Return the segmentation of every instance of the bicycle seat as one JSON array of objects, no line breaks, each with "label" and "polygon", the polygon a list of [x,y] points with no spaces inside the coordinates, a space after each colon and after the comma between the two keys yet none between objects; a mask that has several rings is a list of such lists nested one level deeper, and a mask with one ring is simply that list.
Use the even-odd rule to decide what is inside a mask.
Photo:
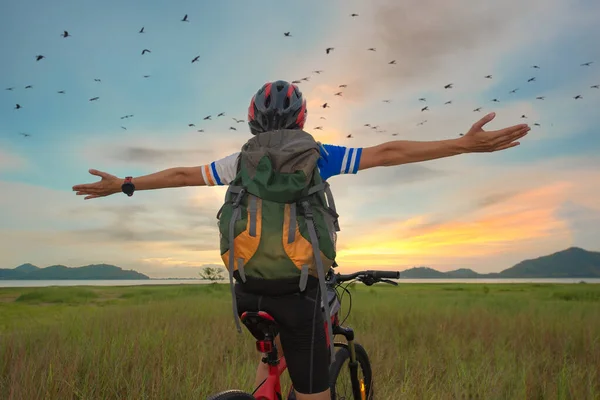
[{"label": "bicycle seat", "polygon": [[258,340],[263,340],[269,334],[273,339],[279,332],[278,325],[272,316],[266,312],[262,311],[256,312],[245,312],[242,314],[240,319],[254,337]]}]

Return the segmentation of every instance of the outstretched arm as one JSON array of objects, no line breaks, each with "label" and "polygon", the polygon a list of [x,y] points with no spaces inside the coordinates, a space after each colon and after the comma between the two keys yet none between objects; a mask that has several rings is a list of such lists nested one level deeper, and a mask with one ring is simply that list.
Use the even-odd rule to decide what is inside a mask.
[{"label": "outstretched arm", "polygon": [[454,139],[435,141],[392,141],[363,149],[358,170],[381,166],[392,166],[436,159],[465,153],[482,152],[491,152],[503,150],[520,145],[519,139],[523,137],[529,132],[530,128],[527,124],[517,125],[495,131],[484,131],[482,127],[495,117],[495,113],[490,113],[472,125],[471,129],[464,136]]},{"label": "outstretched arm", "polygon": [[[154,173],[138,177],[132,179],[136,191],[189,186],[201,186],[206,185],[202,172],[202,167],[181,167],[171,168]],[[85,200],[100,197],[102,197],[121,192],[121,186],[125,179],[94,169],[90,169],[89,173],[102,179],[97,182],[89,184],[83,184],[72,186],[77,195],[85,195]]]},{"label": "outstretched arm", "polygon": [[[236,168],[238,153],[235,153],[216,161],[202,166],[190,167],[181,167],[171,168],[147,175],[132,178],[132,182],[135,186],[135,190],[147,190],[191,186],[211,186],[228,184],[236,176]],[[78,195],[83,195],[85,200],[102,197],[121,192],[121,186],[125,179],[100,171],[91,168],[88,173],[102,178],[98,182],[87,184],[81,184],[73,186],[73,190]]]}]

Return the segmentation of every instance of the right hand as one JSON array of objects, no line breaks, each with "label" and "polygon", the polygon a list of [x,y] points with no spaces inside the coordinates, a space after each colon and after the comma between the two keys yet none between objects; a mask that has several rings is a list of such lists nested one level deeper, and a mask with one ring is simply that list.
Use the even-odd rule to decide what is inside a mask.
[{"label": "right hand", "polygon": [[73,186],[72,190],[77,192],[76,195],[82,195],[87,196],[83,199],[85,200],[102,197],[121,192],[121,186],[124,180],[113,175],[90,168],[89,173],[93,175],[101,177],[101,180],[97,182],[89,184],[81,184]]}]

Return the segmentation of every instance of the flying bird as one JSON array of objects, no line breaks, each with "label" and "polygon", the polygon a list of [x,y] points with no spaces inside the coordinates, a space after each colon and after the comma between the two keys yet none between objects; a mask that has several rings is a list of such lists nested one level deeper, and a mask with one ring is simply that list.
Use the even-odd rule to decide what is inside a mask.
[{"label": "flying bird", "polygon": [[23,107],[19,104],[16,104],[15,109],[17,109],[17,110],[22,108]]},{"label": "flying bird", "polygon": [[449,84],[448,84],[444,86],[444,89],[448,89],[453,88],[453,84],[451,83]]},{"label": "flying bird", "polygon": [[370,124],[366,123],[368,124],[364,124],[365,127],[370,127]]},{"label": "flying bird", "polygon": [[195,124],[191,123],[187,125],[189,126],[187,127],[195,127]]},{"label": "flying bird", "polygon": [[151,53],[151,51],[147,49],[144,49],[141,54],[144,55],[146,53]]},{"label": "flying bird", "polygon": [[14,89],[14,87],[10,87],[5,89],[5,90],[9,91],[13,91]]},{"label": "flying bird", "polygon": [[396,60],[393,60],[388,63],[389,64],[396,64]]},{"label": "flying bird", "polygon": [[420,126],[424,125],[427,121],[428,120],[425,120],[420,122],[416,125]]},{"label": "flying bird", "polygon": [[352,138],[352,135],[350,134],[346,136],[348,137],[346,138]]},{"label": "flying bird", "polygon": [[326,118],[322,116],[321,115],[320,119],[326,120]]},{"label": "flying bird", "polygon": [[526,119],[528,117],[526,115],[522,115],[521,117],[522,119]]},{"label": "flying bird", "polygon": [[512,94],[517,92],[516,91],[520,90],[517,88],[512,90],[508,93]]},{"label": "flying bird", "polygon": [[185,14],[185,15],[181,21],[184,22],[189,22],[188,18],[188,14]]},{"label": "flying bird", "polygon": [[539,100],[544,100],[545,98],[545,96],[539,96],[535,98]]},{"label": "flying bird", "polygon": [[144,33],[144,27],[142,27],[138,33]]},{"label": "flying bird", "polygon": [[376,50],[376,48],[369,48],[366,50],[375,52]]},{"label": "flying bird", "polygon": [[479,107],[473,110],[475,112],[480,112],[482,108],[483,107]]},{"label": "flying bird", "polygon": [[317,70],[313,71],[313,73],[319,74],[323,72],[323,70]]},{"label": "flying bird", "polygon": [[127,130],[127,128],[123,126],[120,127],[124,130]]},{"label": "flying bird", "polygon": [[305,81],[309,81],[310,79],[310,77],[303,77],[305,78],[301,78],[301,80]]},{"label": "flying bird", "polygon": [[348,86],[346,84],[342,84],[338,86],[341,88],[345,88]]},{"label": "flying bird", "polygon": [[490,101],[494,102],[499,102],[499,100],[495,98]]},{"label": "flying bird", "polygon": [[592,61],[590,62],[589,62],[581,64],[581,66],[589,66],[594,62]]},{"label": "flying bird", "polygon": [[356,17],[360,15],[358,14],[354,13],[350,15],[352,17]]},{"label": "flying bird", "polygon": [[333,47],[329,47],[327,48],[326,49],[326,54],[328,54],[335,49]]},{"label": "flying bird", "polygon": [[492,79],[492,75],[487,75],[483,78]]},{"label": "flying bird", "polygon": [[426,98],[419,98],[419,101],[421,101],[425,102],[426,100]]},{"label": "flying bird", "polygon": [[204,116],[203,120],[211,120],[211,115],[209,115],[205,117]]},{"label": "flying bird", "polygon": [[30,89],[34,87],[32,85],[28,85],[24,88],[26,89]]},{"label": "flying bird", "polygon": [[393,133],[392,136],[396,136],[399,134],[397,133]]},{"label": "flying bird", "polygon": [[534,123],[534,126],[536,126],[540,127],[541,125],[538,123]]},{"label": "flying bird", "polygon": [[196,131],[198,132],[204,132],[204,130],[203,129],[199,129],[199,130]]},{"label": "flying bird", "polygon": [[291,82],[294,84],[299,84],[303,82],[300,80],[295,80]]},{"label": "flying bird", "polygon": [[427,106],[426,106],[422,108],[421,111],[422,112],[430,109],[428,109],[428,106]]},{"label": "flying bird", "polygon": [[531,78],[526,81],[528,82],[532,82],[536,80],[536,78],[534,77]]},{"label": "flying bird", "polygon": [[101,79],[95,78],[94,81],[97,82],[101,82]]},{"label": "flying bird", "polygon": [[540,67],[536,65],[534,65],[530,68],[540,69]]},{"label": "flying bird", "polygon": [[450,104],[452,104],[452,100],[451,100],[449,101],[448,101],[444,103],[445,105]]},{"label": "flying bird", "polygon": [[291,33],[290,32],[286,32],[285,31],[284,36],[289,37],[291,37]]},{"label": "flying bird", "polygon": [[392,102],[390,101],[392,100],[386,99],[384,100],[383,101],[383,102],[388,103]]},{"label": "flying bird", "polygon": [[230,127],[229,130],[233,130],[235,131],[238,130],[234,127]]},{"label": "flying bird", "polygon": [[20,132],[20,136],[21,135],[25,137],[30,137],[31,135],[27,133],[24,133]]},{"label": "flying bird", "polygon": [[59,94],[65,94],[65,91],[63,90],[56,92]]},{"label": "flying bird", "polygon": [[324,103],[322,106],[322,108],[330,108],[328,105],[328,103]]},{"label": "flying bird", "polygon": [[220,117],[226,115],[224,114],[226,113],[222,112],[218,114],[217,117]]},{"label": "flying bird", "polygon": [[600,89],[600,85],[594,85],[589,88]]},{"label": "flying bird", "polygon": [[334,94],[337,96],[342,96],[342,92],[338,92]]},{"label": "flying bird", "polygon": [[39,61],[45,58],[45,56],[43,55],[36,55],[36,61]]},{"label": "flying bird", "polygon": [[69,32],[65,30],[64,32],[63,30],[63,34],[60,35],[64,38],[66,38],[72,36],[68,33]]},{"label": "flying bird", "polygon": [[582,96],[580,95],[578,95],[573,98],[575,99],[582,99]]},{"label": "flying bird", "polygon": [[315,130],[322,130],[323,129],[322,126],[318,126],[313,129]]},{"label": "flying bird", "polygon": [[200,56],[196,56],[196,57],[192,59],[191,63],[197,62],[199,60]]},{"label": "flying bird", "polygon": [[149,75],[143,75],[143,78],[148,78],[151,76]]},{"label": "flying bird", "polygon": [[243,119],[239,119],[239,120],[235,118],[231,118],[237,123],[240,123],[245,121]]},{"label": "flying bird", "polygon": [[99,99],[99,97],[94,97],[90,99],[88,100],[90,101],[95,101]]}]

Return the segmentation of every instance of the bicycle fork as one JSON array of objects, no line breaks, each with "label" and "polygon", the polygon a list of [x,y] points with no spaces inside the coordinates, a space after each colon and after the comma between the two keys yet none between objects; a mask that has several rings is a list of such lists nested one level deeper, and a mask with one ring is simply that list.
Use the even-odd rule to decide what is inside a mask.
[{"label": "bicycle fork", "polygon": [[358,378],[358,365],[354,341],[355,338],[353,329],[348,327],[342,327],[338,325],[333,327],[333,335],[341,335],[345,337],[347,341],[347,345],[350,355],[349,368],[350,372],[353,396],[355,400],[367,400],[366,388],[363,380]]}]

